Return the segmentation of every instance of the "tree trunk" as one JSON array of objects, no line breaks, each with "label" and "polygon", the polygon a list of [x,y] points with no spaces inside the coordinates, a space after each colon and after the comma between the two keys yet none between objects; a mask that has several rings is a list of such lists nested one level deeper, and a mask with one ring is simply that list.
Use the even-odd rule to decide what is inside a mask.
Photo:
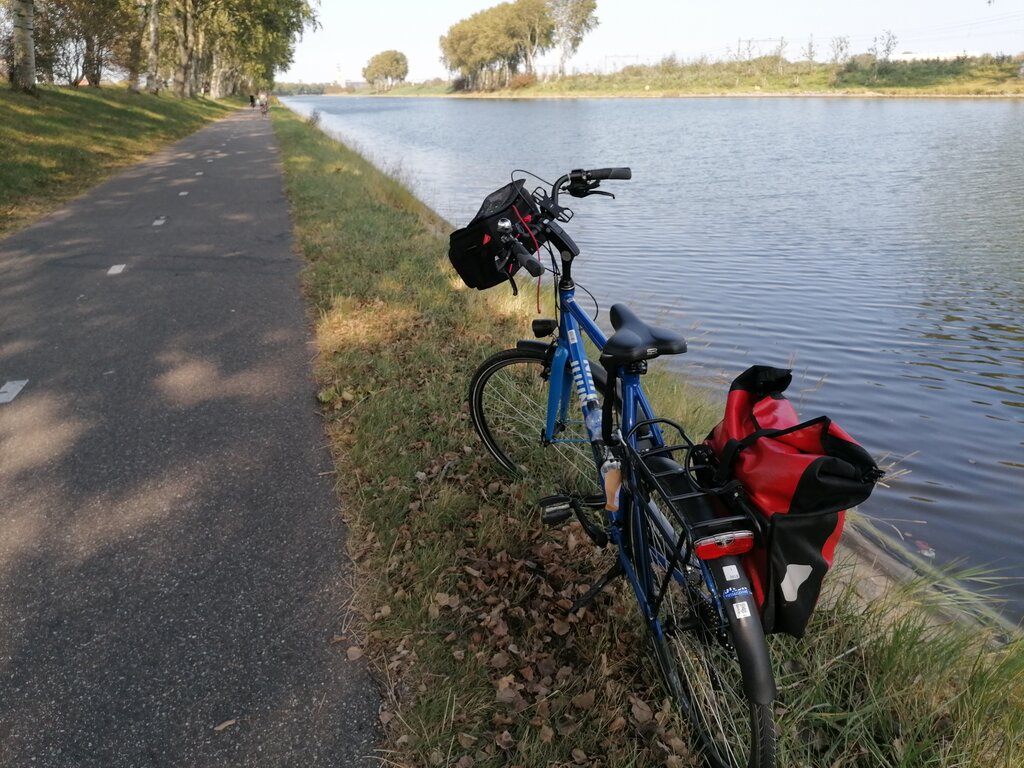
[{"label": "tree trunk", "polygon": [[140,88],[140,77],[142,50],[148,20],[145,0],[136,0],[135,7],[136,12],[135,25],[132,29],[132,36],[129,43],[128,78],[128,90],[132,93],[138,93]]},{"label": "tree trunk", "polygon": [[177,45],[177,60],[174,73],[174,90],[177,97],[182,99],[191,97],[192,71],[191,73],[194,40],[193,25],[194,21],[193,0],[178,0],[177,19],[175,30]]},{"label": "tree trunk", "polygon": [[162,85],[159,78],[159,36],[160,0],[150,0],[147,21],[148,26],[147,51],[147,68],[145,89],[149,92],[154,94],[158,93]]},{"label": "tree trunk", "polygon": [[32,94],[36,93],[35,47],[34,40],[34,0],[13,0],[14,20],[13,24],[14,30],[13,40],[14,46],[14,65],[12,82],[13,88]]},{"label": "tree trunk", "polygon": [[103,57],[101,44],[94,35],[88,34],[85,38],[85,55],[83,65],[83,72],[89,86],[95,87],[99,87],[102,69]]},{"label": "tree trunk", "polygon": [[192,52],[190,60],[190,91],[192,96],[199,96],[203,94],[205,78],[204,45],[204,38],[203,29],[199,27],[193,21],[192,30]]}]

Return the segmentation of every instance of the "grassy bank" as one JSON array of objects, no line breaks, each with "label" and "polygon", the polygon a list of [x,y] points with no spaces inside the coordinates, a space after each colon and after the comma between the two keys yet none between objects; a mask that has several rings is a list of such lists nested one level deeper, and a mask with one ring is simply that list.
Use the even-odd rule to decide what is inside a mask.
[{"label": "grassy bank", "polygon": [[[565,608],[608,564],[608,554],[595,552],[577,528],[541,529],[532,501],[551,490],[512,482],[489,462],[469,424],[464,402],[470,373],[483,356],[509,345],[529,327],[532,295],[513,301],[501,287],[483,294],[464,289],[446,263],[447,225],[398,184],[285,109],[274,113],[299,246],[308,263],[305,285],[315,313],[320,397],[335,454],[338,483],[357,575],[357,606],[364,620],[337,643],[351,657],[368,655],[386,692],[384,763],[389,765],[520,766],[569,765],[620,766],[693,765],[687,733],[664,702],[654,671],[637,649],[643,648],[628,595],[612,588],[582,614],[566,617]],[[779,688],[780,766],[1009,766],[1021,764],[1024,739],[1024,646],[997,644],[994,631],[935,621],[918,605],[926,591],[916,583],[865,605],[854,590],[855,570],[837,572],[828,607],[818,611],[806,641],[773,638]],[[671,404],[701,432],[716,418],[713,410],[666,377],[653,385],[656,408]]]},{"label": "grassy bank", "polygon": [[[539,81],[521,75],[516,81],[517,87],[478,95],[531,98],[586,97],[663,97],[725,95],[797,95],[972,96],[1024,96],[1024,78],[1018,76],[1022,61],[1006,57],[977,57],[949,61],[881,62],[865,56],[856,57],[843,66],[811,62],[791,62],[775,56],[763,56],[749,59],[717,62],[704,60],[682,61],[669,56],[657,64],[627,66],[617,73],[605,75],[583,74]],[[434,83],[396,87],[389,95],[441,95],[443,89]]]},{"label": "grassy bank", "polygon": [[99,89],[44,87],[37,98],[0,88],[0,142],[5,156],[0,163],[0,237],[51,210],[110,175],[117,169],[137,161],[169,142],[190,134],[207,122],[226,113],[231,107],[208,100],[179,101],[170,97],[128,93],[125,89],[113,87]]}]

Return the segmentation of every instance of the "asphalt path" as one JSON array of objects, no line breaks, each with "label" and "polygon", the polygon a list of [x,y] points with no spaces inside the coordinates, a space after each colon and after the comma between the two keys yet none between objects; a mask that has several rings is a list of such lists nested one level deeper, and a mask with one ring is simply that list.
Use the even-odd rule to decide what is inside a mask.
[{"label": "asphalt path", "polygon": [[351,580],[344,557],[344,536],[311,375],[310,323],[303,307],[278,154],[269,120],[247,110],[220,121],[118,176],[0,244],[0,766],[374,766],[378,697],[361,660],[349,661]]}]

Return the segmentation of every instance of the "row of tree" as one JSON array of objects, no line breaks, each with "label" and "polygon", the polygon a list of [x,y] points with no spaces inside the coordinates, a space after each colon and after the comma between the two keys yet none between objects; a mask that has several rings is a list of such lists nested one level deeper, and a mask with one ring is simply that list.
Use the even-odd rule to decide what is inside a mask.
[{"label": "row of tree", "polygon": [[209,91],[215,98],[272,84],[274,72],[286,68],[292,59],[295,40],[304,30],[317,24],[312,0],[0,0],[0,57],[14,88],[34,93],[38,82],[99,85],[101,78],[115,72],[125,75],[131,89],[157,92],[170,83],[176,96],[185,98]]},{"label": "row of tree", "polygon": [[440,40],[443,61],[450,71],[457,72],[466,88],[483,89],[507,86],[517,73],[533,74],[537,57],[557,47],[559,51],[559,74],[564,75],[566,62],[575,53],[586,34],[597,26],[596,0],[513,0],[479,12],[453,25]]}]

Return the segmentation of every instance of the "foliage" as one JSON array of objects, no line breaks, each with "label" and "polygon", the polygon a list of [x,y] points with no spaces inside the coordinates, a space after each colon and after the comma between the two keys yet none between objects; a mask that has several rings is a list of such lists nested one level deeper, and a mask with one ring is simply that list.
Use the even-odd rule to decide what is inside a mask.
[{"label": "foliage", "polygon": [[[149,72],[152,81],[162,83],[173,79],[177,96],[184,97],[212,91],[215,97],[271,85],[275,72],[284,68],[292,61],[295,39],[305,29],[316,24],[313,0],[111,0],[35,0],[36,18],[35,44],[38,76],[44,82],[77,85],[84,79],[92,86],[99,86],[101,79],[128,73],[130,81],[137,82],[148,42],[147,23],[151,11],[155,13],[160,57],[153,60],[159,72]],[[4,30],[0,27],[0,54],[6,53]]]},{"label": "foliage", "polygon": [[552,48],[555,38],[555,23],[547,0],[516,0],[489,8],[455,24],[440,40],[443,61],[450,71],[456,72],[470,90],[489,89],[506,86],[521,67],[528,73],[533,73],[536,56]]},{"label": "foliage", "polygon": [[366,81],[378,89],[389,90],[396,84],[404,82],[408,74],[408,63],[406,55],[396,50],[387,50],[373,56],[362,71],[363,76]]},{"label": "foliage", "polygon": [[555,27],[555,41],[559,49],[559,75],[564,77],[566,61],[575,54],[585,35],[599,24],[596,14],[596,0],[548,0]]}]

